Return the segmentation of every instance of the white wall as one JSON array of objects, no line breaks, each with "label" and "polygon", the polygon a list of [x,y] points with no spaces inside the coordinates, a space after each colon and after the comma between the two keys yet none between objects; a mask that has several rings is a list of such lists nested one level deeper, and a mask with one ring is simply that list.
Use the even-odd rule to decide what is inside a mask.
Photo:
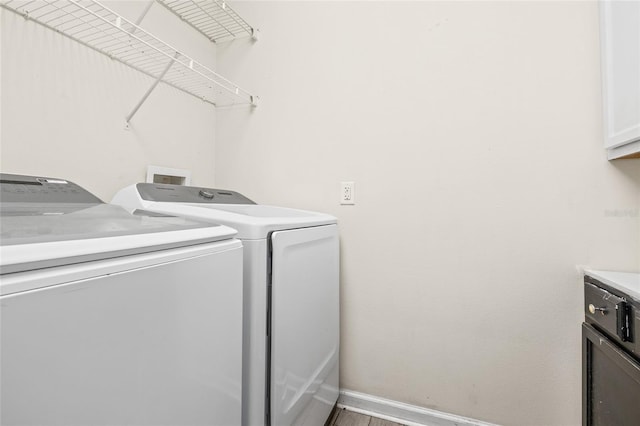
[{"label": "white wall", "polygon": [[[597,9],[595,2],[235,2],[234,7],[262,32],[259,43],[242,40],[218,46],[219,72],[263,97],[259,108],[217,109],[172,89],[160,85],[132,120],[132,131],[123,130],[124,118],[152,82],[146,77],[2,9],[0,169],[5,172],[58,176],[74,180],[108,201],[121,186],[144,179],[147,164],[193,170],[193,184],[234,188],[261,202],[326,211],[339,217],[342,235],[342,387],[498,423],[560,425],[580,423],[580,363],[581,281],[575,265],[626,270],[640,270],[640,169],[638,160],[606,161],[601,142]],[[214,66],[216,48],[155,4],[143,25],[206,64]],[[337,205],[339,181],[356,180],[357,204],[349,208]],[[140,14],[145,2],[108,3],[131,20]]]},{"label": "white wall", "polygon": [[[324,211],[338,216],[342,235],[342,329],[341,384],[344,388],[502,424],[580,425],[582,286],[576,265],[640,271],[640,160],[606,161],[602,140],[597,3],[591,2],[285,2],[238,2],[233,7],[262,32],[258,43],[242,40],[218,47],[219,70],[262,96],[257,110],[217,110],[216,186],[236,189],[259,202]],[[356,181],[356,206],[338,206],[338,185],[341,180]]]},{"label": "white wall", "polygon": [[[3,172],[68,178],[93,192],[107,202],[117,190],[129,184],[145,180],[147,164],[191,170],[193,184],[212,185],[215,135],[215,108],[176,89],[160,84],[132,119],[130,130],[124,130],[125,119],[154,81],[150,78],[10,11],[0,9],[2,15],[1,74],[2,98],[2,127],[0,133],[0,168]],[[216,46],[159,5],[154,4],[140,26],[211,68],[215,66]],[[104,3],[134,22],[146,7],[147,1],[113,2]]]}]

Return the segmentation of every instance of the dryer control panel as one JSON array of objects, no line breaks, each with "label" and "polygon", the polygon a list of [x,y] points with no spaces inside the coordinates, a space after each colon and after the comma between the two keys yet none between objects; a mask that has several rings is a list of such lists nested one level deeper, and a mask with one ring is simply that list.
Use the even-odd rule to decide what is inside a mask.
[{"label": "dryer control panel", "polygon": [[222,204],[257,204],[240,193],[234,191],[218,189],[176,185],[147,183],[137,183],[136,188],[142,199],[147,201],[166,202],[195,203]]},{"label": "dryer control panel", "polygon": [[74,183],[63,179],[9,174],[0,174],[0,186],[2,203],[71,203],[94,204],[102,204],[102,201],[86,190]]}]

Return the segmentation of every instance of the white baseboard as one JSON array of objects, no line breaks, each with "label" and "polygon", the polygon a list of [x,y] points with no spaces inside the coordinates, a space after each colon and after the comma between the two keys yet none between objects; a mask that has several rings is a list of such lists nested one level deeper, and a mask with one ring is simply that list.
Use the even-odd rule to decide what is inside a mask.
[{"label": "white baseboard", "polygon": [[337,404],[339,408],[344,408],[356,412],[411,426],[497,426],[492,424],[469,418],[455,415],[426,408],[403,403],[357,392],[346,390],[341,390]]}]

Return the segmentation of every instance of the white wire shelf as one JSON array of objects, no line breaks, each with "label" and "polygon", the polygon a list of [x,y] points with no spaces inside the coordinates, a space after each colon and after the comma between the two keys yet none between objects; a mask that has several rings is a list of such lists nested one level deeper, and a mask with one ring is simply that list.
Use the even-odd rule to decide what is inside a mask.
[{"label": "white wire shelf", "polygon": [[254,29],[232,9],[227,5],[225,1],[217,0],[157,0],[157,1],[212,41],[216,43],[242,37],[250,36],[257,37]]},{"label": "white wire shelf", "polygon": [[[156,79],[216,106],[227,106],[247,104],[256,105],[257,98],[220,75],[165,43],[95,0],[0,0],[0,6],[22,15],[26,18],[58,32],[86,46],[104,54]],[[127,119],[128,122],[148,94]]]}]

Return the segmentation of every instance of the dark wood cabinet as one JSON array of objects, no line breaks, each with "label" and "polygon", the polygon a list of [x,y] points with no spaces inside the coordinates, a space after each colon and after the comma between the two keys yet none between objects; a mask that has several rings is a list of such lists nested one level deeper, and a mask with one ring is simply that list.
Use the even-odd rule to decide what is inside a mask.
[{"label": "dark wood cabinet", "polygon": [[619,292],[613,293],[611,289],[588,277],[585,280],[585,322],[582,326],[583,356],[583,426],[640,426],[640,346],[637,337],[637,331],[640,326],[640,309],[636,301]]}]

